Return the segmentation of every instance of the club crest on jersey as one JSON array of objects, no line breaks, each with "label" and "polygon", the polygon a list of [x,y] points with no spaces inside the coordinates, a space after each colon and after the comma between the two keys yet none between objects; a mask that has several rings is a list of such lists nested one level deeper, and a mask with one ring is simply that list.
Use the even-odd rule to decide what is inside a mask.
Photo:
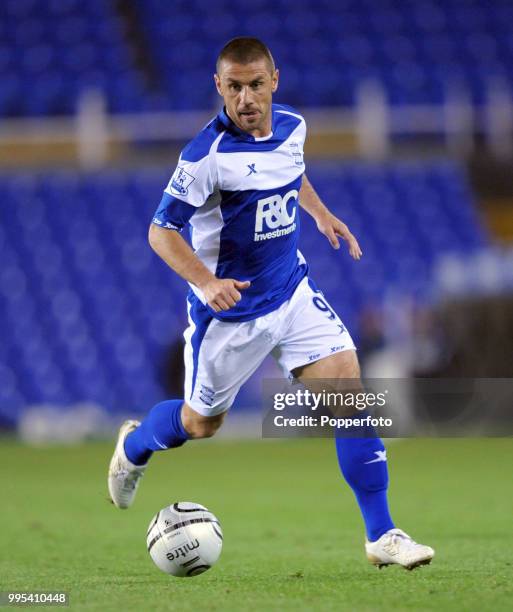
[{"label": "club crest on jersey", "polygon": [[188,173],[181,167],[177,167],[171,179],[170,184],[170,189],[173,194],[178,195],[184,196],[188,194],[188,189],[189,187],[195,179],[192,175]]},{"label": "club crest on jersey", "polygon": [[290,151],[291,155],[293,156],[294,162],[296,166],[303,166],[303,153],[298,143],[293,141],[289,143]]},{"label": "club crest on jersey", "polygon": [[[283,196],[276,194],[272,196],[258,200],[255,222],[254,241],[259,241],[271,239],[287,235],[295,231],[296,227],[295,219],[296,211],[296,202],[299,195],[298,190],[292,190]],[[289,203],[292,199],[292,202],[288,209]]]}]

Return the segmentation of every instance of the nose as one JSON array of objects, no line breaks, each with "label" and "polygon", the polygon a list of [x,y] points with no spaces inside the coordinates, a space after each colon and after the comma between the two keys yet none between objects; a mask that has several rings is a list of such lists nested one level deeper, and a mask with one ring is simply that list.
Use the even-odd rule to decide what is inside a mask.
[{"label": "nose", "polygon": [[239,101],[241,106],[243,106],[247,105],[252,102],[251,90],[249,86],[243,86],[240,92],[240,97]]}]

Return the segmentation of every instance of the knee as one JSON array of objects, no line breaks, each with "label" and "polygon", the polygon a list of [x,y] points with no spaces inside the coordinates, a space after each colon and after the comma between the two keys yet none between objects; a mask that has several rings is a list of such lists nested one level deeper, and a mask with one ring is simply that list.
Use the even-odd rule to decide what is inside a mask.
[{"label": "knee", "polygon": [[183,407],[182,414],[182,420],[184,428],[192,439],[210,438],[215,434],[220,427],[224,419],[224,413],[222,414],[211,417],[206,417],[194,412],[190,407]]},{"label": "knee", "polygon": [[212,422],[194,422],[184,426],[190,436],[193,439],[211,438],[217,431],[222,423]]}]

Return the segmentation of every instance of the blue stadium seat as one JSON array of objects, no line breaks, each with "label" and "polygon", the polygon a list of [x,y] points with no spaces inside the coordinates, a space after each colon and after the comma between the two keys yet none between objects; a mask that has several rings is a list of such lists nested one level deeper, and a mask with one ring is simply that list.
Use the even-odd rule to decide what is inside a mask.
[{"label": "blue stadium seat", "polygon": [[84,3],[76,0],[5,0],[0,7],[0,116],[49,115],[74,113],[82,87],[94,83],[105,91],[111,112],[128,112],[152,109],[212,109],[216,103],[211,78],[215,57],[226,40],[238,35],[258,35],[269,44],[282,71],[282,100],[298,106],[352,106],[355,102],[355,93],[361,81],[371,76],[381,81],[392,105],[442,103],[453,84],[464,86],[475,104],[482,104],[490,77],[497,74],[512,86],[513,36],[513,8],[508,1],[474,0],[463,8],[460,0],[432,0],[415,3],[386,3],[325,0],[296,2],[292,13],[288,1],[256,0],[237,13],[225,0],[196,0],[171,2],[158,0],[135,0],[141,36],[146,43],[148,58],[159,78],[155,89],[140,78],[130,42],[125,39],[124,26],[111,1],[99,0]]},{"label": "blue stadium seat", "polygon": [[[86,174],[64,171],[41,174],[28,172],[0,176],[2,266],[0,273],[0,423],[12,422],[12,415],[27,403],[95,401],[114,411],[140,411],[165,397],[159,373],[170,345],[180,338],[186,323],[185,304],[186,284],[169,270],[147,246],[147,227],[169,175],[168,167],[136,171],[111,170]],[[303,214],[300,247],[309,263],[311,275],[358,339],[358,312],[364,307],[383,304],[390,291],[407,293],[419,299],[428,295],[436,259],[445,252],[470,254],[489,241],[476,211],[464,173],[452,163],[442,161],[429,163],[363,164],[359,162],[310,164],[309,176],[328,205],[347,222],[360,241],[365,255],[359,263],[351,260],[344,246],[336,252],[318,232],[313,221]]]},{"label": "blue stadium seat", "polygon": [[[196,35],[202,44],[202,60],[194,53],[184,55],[191,70],[212,62],[222,44],[231,36],[249,33],[262,37],[275,52],[285,81],[287,71],[299,68],[306,86],[293,88],[284,82],[288,103],[299,105],[353,105],[354,91],[361,79],[374,75],[382,81],[393,104],[442,102],[456,72],[476,103],[481,103],[485,83],[478,73],[476,63],[507,74],[511,54],[504,50],[510,42],[499,43],[500,32],[508,31],[505,41],[511,40],[511,11],[506,3],[493,4],[483,0],[477,0],[463,10],[458,0],[434,0],[420,3],[376,5],[375,3],[326,1],[321,3],[303,2],[296,5],[292,14],[288,2],[257,2],[246,8],[243,19],[227,13],[226,3],[216,1],[206,17],[200,13],[204,3],[198,0],[189,3],[187,12],[181,5],[174,6],[157,0],[138,0],[137,5],[155,63],[165,71],[167,66],[176,64],[176,51],[172,42],[174,35],[180,42]],[[202,100],[205,109],[209,98],[195,96],[183,82],[176,84],[169,96],[172,108],[196,107]],[[304,34],[308,33],[309,43],[305,45]],[[512,82],[513,78],[509,70],[507,81]],[[246,32],[246,24],[252,25]]]}]

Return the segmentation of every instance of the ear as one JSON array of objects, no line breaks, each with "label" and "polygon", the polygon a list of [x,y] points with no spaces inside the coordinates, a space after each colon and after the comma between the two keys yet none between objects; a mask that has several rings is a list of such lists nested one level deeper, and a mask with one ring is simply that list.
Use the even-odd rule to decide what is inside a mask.
[{"label": "ear", "polygon": [[278,89],[279,77],[279,71],[280,70],[276,69],[272,77],[272,92],[274,93]]},{"label": "ear", "polygon": [[217,91],[221,97],[222,96],[223,96],[221,89],[221,82],[220,78],[217,73],[215,74],[214,75],[214,79]]}]

